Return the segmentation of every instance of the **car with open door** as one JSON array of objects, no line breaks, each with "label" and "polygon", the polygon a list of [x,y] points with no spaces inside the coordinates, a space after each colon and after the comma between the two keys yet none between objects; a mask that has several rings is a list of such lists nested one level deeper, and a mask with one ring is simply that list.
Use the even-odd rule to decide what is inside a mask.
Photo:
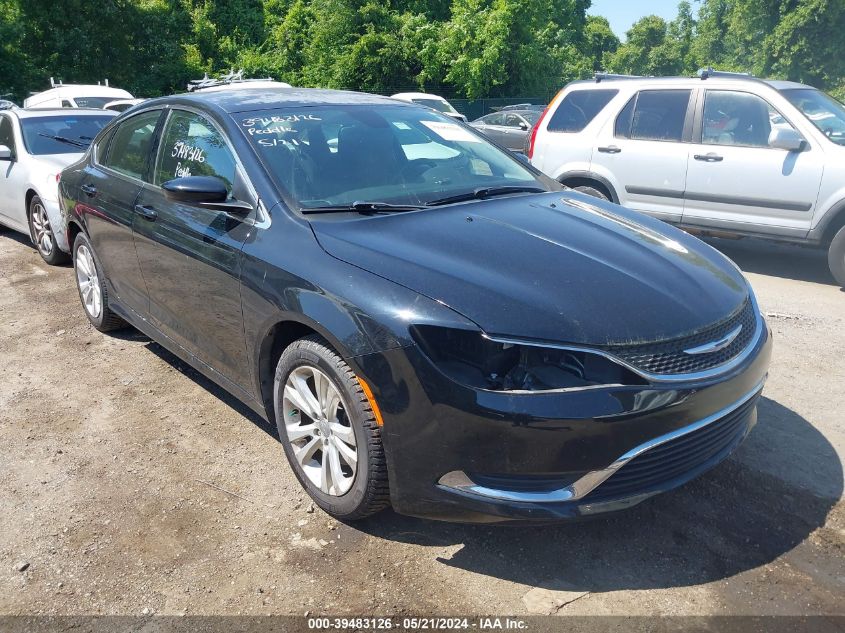
[{"label": "car with open door", "polygon": [[29,235],[42,258],[49,264],[58,264],[67,260],[69,251],[65,230],[65,223],[58,204],[58,179],[63,169],[80,158],[98,133],[116,114],[99,110],[73,109],[32,109],[10,108],[0,111],[0,228],[6,227]]},{"label": "car with open door", "polygon": [[132,324],[275,424],[284,454],[300,484],[323,510],[345,521],[365,517],[391,504],[397,512],[440,519],[493,522],[563,520],[626,508],[682,484],[726,459],[752,429],[771,354],[771,337],[749,284],[730,261],[699,240],[652,218],[566,189],[468,127],[426,107],[371,95],[337,91],[246,87],[152,99],[119,117],[99,134],[87,155],[61,175],[62,203],[69,214],[76,280],[85,316],[101,332]]}]

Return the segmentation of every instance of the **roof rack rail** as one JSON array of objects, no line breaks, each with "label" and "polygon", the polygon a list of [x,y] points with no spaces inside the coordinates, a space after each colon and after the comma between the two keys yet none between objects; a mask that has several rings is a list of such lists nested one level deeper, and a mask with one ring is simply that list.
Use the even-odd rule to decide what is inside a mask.
[{"label": "roof rack rail", "polygon": [[644,78],[644,76],[636,75],[618,74],[610,73],[602,71],[599,71],[594,74],[595,83],[599,83],[604,80],[638,79],[640,78]]},{"label": "roof rack rail", "polygon": [[245,79],[243,76],[244,70],[235,71],[232,68],[229,73],[222,75],[218,78],[210,78],[206,72],[202,79],[189,81],[187,85],[187,91],[190,92],[203,89],[236,83],[246,83],[253,82],[274,81],[271,77],[261,78],[249,78]]},{"label": "roof rack rail", "polygon": [[705,80],[710,77],[742,78],[755,79],[753,74],[746,72],[737,72],[716,70],[711,67],[700,69],[697,73],[697,75],[700,79]]},{"label": "roof rack rail", "polygon": [[[55,77],[50,77],[50,88],[57,88],[65,86],[60,78],[58,82],[53,78]],[[110,88],[108,78],[105,78],[102,82],[98,80],[96,85],[103,85]]]}]

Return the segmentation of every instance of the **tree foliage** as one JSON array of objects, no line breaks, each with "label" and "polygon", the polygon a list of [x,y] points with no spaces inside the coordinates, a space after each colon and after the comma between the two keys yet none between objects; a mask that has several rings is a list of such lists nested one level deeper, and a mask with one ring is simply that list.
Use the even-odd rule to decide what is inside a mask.
[{"label": "tree foliage", "polygon": [[30,91],[45,89],[50,76],[69,82],[93,82],[104,79],[147,97],[183,89],[188,79],[243,67],[249,76],[270,76],[296,85],[344,88],[384,93],[416,89],[440,92],[450,97],[547,96],[572,79],[587,77],[598,70],[650,75],[690,74],[700,67],[711,66],[797,80],[845,94],[845,0],[696,0],[697,13],[687,1],[680,2],[676,19],[668,22],[656,16],[646,16],[633,25],[622,43],[603,17],[587,15],[590,0],[98,0],[0,0],[0,94],[11,93],[20,99]]}]

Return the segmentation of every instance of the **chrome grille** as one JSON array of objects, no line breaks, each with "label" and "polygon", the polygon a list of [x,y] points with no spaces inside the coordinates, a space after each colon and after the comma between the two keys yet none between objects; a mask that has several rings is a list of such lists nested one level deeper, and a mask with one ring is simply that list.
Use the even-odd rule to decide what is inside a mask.
[{"label": "chrome grille", "polygon": [[[740,309],[723,321],[689,336],[661,342],[626,346],[608,346],[603,349],[640,370],[649,374],[665,375],[694,373],[712,369],[729,361],[742,352],[751,342],[756,332],[757,320],[753,302],[748,298]],[[688,354],[683,350],[691,349],[719,339],[736,329],[741,324],[742,329],[734,340],[725,348],[710,353]]]}]

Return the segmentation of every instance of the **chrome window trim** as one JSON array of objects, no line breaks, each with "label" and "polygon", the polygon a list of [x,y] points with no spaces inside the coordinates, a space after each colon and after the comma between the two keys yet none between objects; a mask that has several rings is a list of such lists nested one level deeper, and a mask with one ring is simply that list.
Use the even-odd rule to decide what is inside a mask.
[{"label": "chrome window trim", "polygon": [[493,336],[483,333],[484,337],[496,343],[555,349],[595,354],[606,358],[620,365],[651,382],[660,383],[672,383],[702,380],[718,376],[733,369],[743,363],[753,352],[760,340],[765,330],[764,322],[753,292],[749,292],[749,296],[755,316],[755,332],[748,344],[738,355],[726,362],[704,371],[675,374],[654,374],[640,369],[628,362],[607,351],[587,346],[525,340],[514,338]]},{"label": "chrome window trim", "polygon": [[761,391],[765,382],[765,378],[736,402],[696,422],[643,443],[629,450],[604,469],[590,472],[568,486],[551,491],[533,492],[500,490],[476,484],[464,471],[452,471],[442,476],[437,483],[440,487],[451,489],[489,499],[508,502],[543,503],[554,503],[575,501],[584,497],[603,483],[631,460],[645,452],[665,443],[709,425],[725,417],[745,404]]}]

